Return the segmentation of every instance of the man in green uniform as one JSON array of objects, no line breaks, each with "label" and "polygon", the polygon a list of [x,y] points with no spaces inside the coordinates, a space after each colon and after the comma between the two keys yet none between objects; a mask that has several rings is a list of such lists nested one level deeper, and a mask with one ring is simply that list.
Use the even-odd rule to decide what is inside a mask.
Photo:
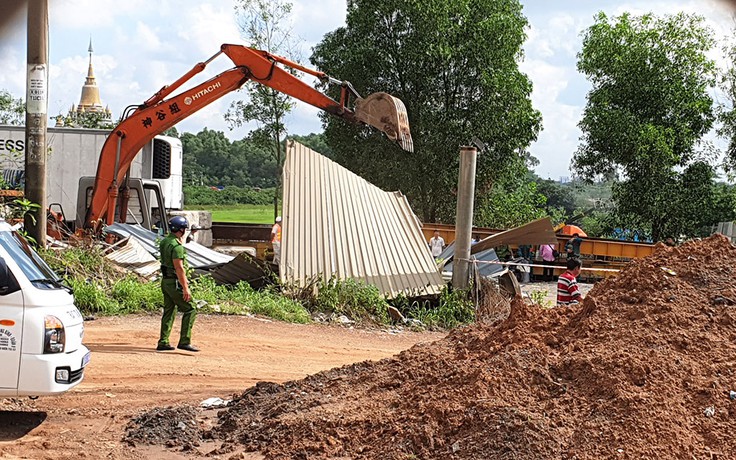
[{"label": "man in green uniform", "polygon": [[157,351],[168,351],[176,349],[169,344],[169,336],[171,332],[177,310],[182,313],[182,319],[179,343],[176,348],[193,352],[200,350],[191,344],[191,333],[196,315],[196,310],[191,302],[192,298],[185,272],[186,254],[182,241],[185,232],[189,225],[187,219],[181,216],[175,216],[169,222],[170,234],[160,242],[159,248],[162,274],[161,285],[164,301],[164,308],[161,324],[160,337],[157,347]]}]

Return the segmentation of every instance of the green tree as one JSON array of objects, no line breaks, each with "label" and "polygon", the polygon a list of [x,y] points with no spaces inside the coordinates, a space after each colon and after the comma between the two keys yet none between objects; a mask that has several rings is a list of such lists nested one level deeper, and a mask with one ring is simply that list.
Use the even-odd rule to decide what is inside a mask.
[{"label": "green tree", "polygon": [[231,149],[233,161],[233,169],[242,168],[248,171],[249,181],[249,185],[253,187],[264,188],[269,188],[276,187],[280,173],[280,169],[273,154],[271,149],[263,147],[262,143],[254,141],[251,136],[241,140],[233,142]]},{"label": "green tree", "polygon": [[234,167],[231,151],[231,143],[222,131],[217,131],[206,129],[195,135],[188,133],[181,134],[181,138],[184,154],[184,180],[187,185],[234,185],[242,187],[248,184],[248,169]]},{"label": "green tree", "polygon": [[483,194],[480,199],[480,204],[477,208],[474,219],[476,225],[495,228],[509,228],[519,226],[539,218],[544,217],[549,214],[545,209],[546,198],[538,192],[537,184],[525,176],[524,178],[507,182],[498,181],[493,184],[496,190]]},{"label": "green tree", "polygon": [[209,186],[220,185],[227,186],[269,188],[275,187],[278,170],[275,160],[269,150],[264,148],[262,143],[256,141],[250,136],[238,141],[230,142],[223,132],[211,130],[205,128],[197,134],[185,133],[180,135],[184,152],[183,156],[184,166],[184,184],[192,186],[205,185]]},{"label": "green tree", "polygon": [[333,151],[327,143],[324,133],[312,133],[305,136],[295,135],[291,135],[290,138],[309,148],[314,151],[334,160],[335,156]]},{"label": "green tree", "polygon": [[[294,103],[289,96],[267,86],[258,84],[246,84],[244,90],[248,96],[248,101],[239,100],[232,103],[225,117],[230,126],[240,126],[254,120],[258,126],[251,134],[251,139],[271,151],[279,171],[282,165],[282,137],[286,135],[284,117],[294,108]],[[239,18],[241,32],[246,40],[254,47],[275,54],[284,56],[293,61],[298,61],[299,57],[293,48],[291,30],[284,26],[291,14],[292,4],[282,0],[236,0],[236,11]],[[279,192],[274,194],[274,218],[278,213]],[[275,178],[278,188],[280,185],[280,175]]]},{"label": "green tree", "polygon": [[[583,142],[573,157],[573,167],[583,178],[590,179],[618,173],[623,179],[614,185],[612,195],[619,225],[648,233],[657,241],[676,231],[668,222],[675,221],[685,231],[685,222],[698,222],[700,215],[713,213],[714,209],[693,210],[682,205],[685,191],[679,187],[687,181],[689,166],[704,159],[697,149],[699,141],[713,127],[714,117],[713,102],[708,91],[715,83],[715,64],[706,55],[713,45],[712,33],[699,16],[682,14],[660,17],[651,15],[635,16],[627,14],[611,19],[599,12],[594,23],[584,34],[583,47],[578,57],[578,69],[587,76],[593,86],[580,124]],[[714,187],[712,177],[707,186]],[[707,177],[698,169],[700,178]]]},{"label": "green tree", "polygon": [[[723,102],[718,108],[720,125],[718,129],[718,134],[727,140],[728,144],[724,165],[729,172],[733,173],[736,169],[736,45],[732,42],[724,46],[725,59],[727,66],[720,77],[720,88],[725,97]],[[736,38],[736,33],[732,38]]]},{"label": "green tree", "polygon": [[107,118],[106,114],[98,112],[84,112],[80,113],[70,112],[65,116],[60,114],[55,117],[56,122],[58,126],[93,129],[111,129],[115,127],[115,123],[111,119]]},{"label": "green tree", "polygon": [[23,125],[25,122],[25,104],[22,98],[15,99],[7,90],[0,90],[0,124],[15,125]]},{"label": "green tree", "polygon": [[568,216],[573,215],[576,208],[574,190],[568,184],[561,184],[553,180],[534,177],[536,184],[537,191],[546,198],[546,207],[548,210],[553,209],[560,209]]},{"label": "green tree", "polygon": [[[323,72],[350,81],[361,94],[384,91],[400,98],[406,106],[416,152],[409,154],[392,145],[376,130],[347,123],[340,119],[324,115],[326,141],[335,153],[335,160],[383,189],[402,190],[425,222],[454,222],[456,206],[453,190],[457,187],[459,148],[477,138],[488,147],[478,155],[476,182],[478,189],[476,209],[490,200],[482,193],[501,193],[503,177],[526,175],[526,149],[537,136],[541,123],[541,115],[532,106],[530,98],[532,86],[528,77],[519,71],[518,62],[521,58],[527,23],[518,0],[450,0],[439,2],[431,0],[356,0],[348,2],[346,25],[327,34],[314,50],[311,60]],[[339,97],[334,87],[331,94]]]}]

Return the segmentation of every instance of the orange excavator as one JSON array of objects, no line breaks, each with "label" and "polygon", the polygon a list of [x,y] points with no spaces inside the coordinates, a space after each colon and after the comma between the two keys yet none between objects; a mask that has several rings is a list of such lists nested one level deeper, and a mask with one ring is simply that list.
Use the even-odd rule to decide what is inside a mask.
[{"label": "orange excavator", "polygon": [[[127,212],[126,177],[133,160],[142,147],[156,136],[197,111],[228,93],[239,88],[249,80],[269,87],[319,108],[331,114],[352,122],[369,125],[384,133],[389,139],[398,143],[405,151],[414,151],[405,106],[400,100],[386,93],[375,93],[362,98],[348,82],[343,82],[289,60],[261,50],[234,44],[223,44],[220,51],[204,62],[199,63],[172,84],[164,87],[141,105],[128,108],[121,123],[115,128],[104,144],[100,156],[90,202],[84,222],[84,228],[98,233],[103,224],[110,225],[114,223],[117,207],[123,223]],[[234,67],[197,86],[166,99],[171,94],[198,73],[202,72],[209,63],[224,52],[234,63]],[[310,74],[325,82],[341,85],[339,102],[334,100],[312,87],[282,68],[278,64]]]}]

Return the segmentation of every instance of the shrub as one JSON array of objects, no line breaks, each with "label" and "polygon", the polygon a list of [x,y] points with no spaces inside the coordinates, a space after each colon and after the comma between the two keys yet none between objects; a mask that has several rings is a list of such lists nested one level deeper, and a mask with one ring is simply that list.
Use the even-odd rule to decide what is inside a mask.
[{"label": "shrub", "polygon": [[389,323],[388,308],[388,303],[383,297],[377,287],[353,279],[341,280],[333,278],[328,281],[318,280],[304,288],[290,289],[289,297],[297,300],[306,307],[309,312],[342,315],[359,322],[365,321],[384,324]]},{"label": "shrub", "polygon": [[441,293],[438,305],[434,306],[428,302],[415,302],[409,307],[408,316],[419,320],[425,325],[429,327],[438,327],[446,329],[450,329],[462,325],[472,323],[475,318],[475,311],[473,303],[470,299],[467,291],[457,290],[452,290],[445,285]]},{"label": "shrub", "polygon": [[273,188],[265,189],[258,189],[246,187],[241,187],[229,186],[219,190],[204,186],[184,186],[183,190],[184,194],[184,201],[187,206],[231,205],[238,204],[268,205],[273,203],[275,190]]},{"label": "shrub", "polygon": [[132,313],[140,311],[155,311],[163,306],[163,296],[159,282],[143,282],[132,276],[128,276],[114,282],[111,291],[111,296],[118,304],[118,313]]}]

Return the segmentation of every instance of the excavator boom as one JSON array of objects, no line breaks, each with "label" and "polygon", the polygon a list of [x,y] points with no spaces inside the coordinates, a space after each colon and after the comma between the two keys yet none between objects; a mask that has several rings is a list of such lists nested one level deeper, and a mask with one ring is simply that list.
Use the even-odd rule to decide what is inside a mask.
[{"label": "excavator boom", "polygon": [[[114,222],[119,190],[134,158],[143,146],[156,136],[226,94],[239,88],[249,80],[265,85],[351,122],[362,123],[376,128],[407,151],[414,151],[405,106],[400,100],[385,93],[377,93],[361,98],[348,82],[340,82],[325,75],[264,51],[238,45],[224,44],[219,52],[206,61],[198,64],[172,84],[164,87],[139,106],[116,127],[103,146],[99,161],[90,203],[85,220],[85,228],[99,230],[103,223],[109,225]],[[222,53],[226,54],[234,63],[234,67],[199,85],[166,99],[171,94],[195,75],[204,70],[208,63]],[[312,74],[321,79],[341,84],[341,98],[336,101],[312,87],[277,65],[276,63]],[[128,203],[121,203],[121,209],[125,209]]]}]

